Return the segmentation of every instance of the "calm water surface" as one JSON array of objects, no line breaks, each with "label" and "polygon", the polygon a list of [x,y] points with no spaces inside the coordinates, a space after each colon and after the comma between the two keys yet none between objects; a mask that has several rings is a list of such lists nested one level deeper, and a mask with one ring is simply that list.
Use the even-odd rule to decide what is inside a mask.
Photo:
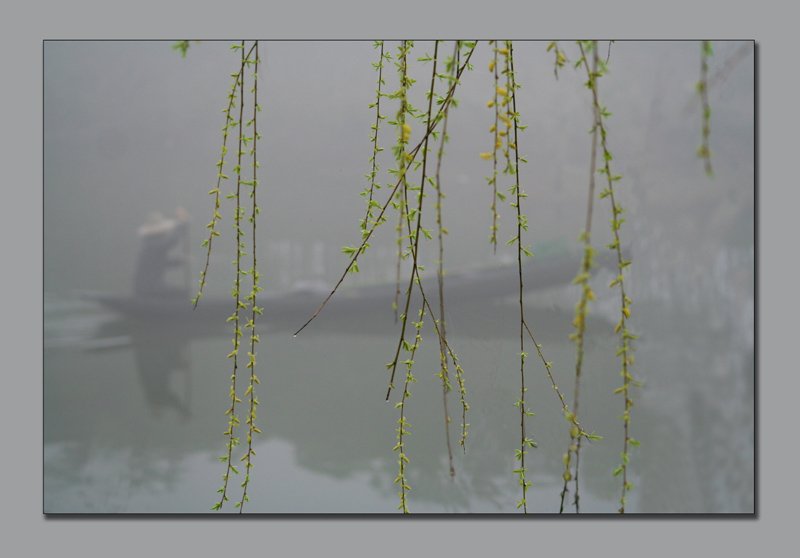
[{"label": "calm water surface", "polygon": [[[223,469],[217,458],[224,452],[225,405],[231,367],[225,356],[232,343],[223,325],[176,326],[122,319],[92,303],[48,298],[45,307],[45,509],[49,512],[203,512],[209,509]],[[394,446],[397,397],[384,401],[388,378],[384,365],[392,356],[398,337],[381,331],[394,326],[388,307],[383,320],[373,317],[322,320],[295,339],[287,328],[265,326],[260,349],[260,428],[249,511],[387,513],[396,507]],[[753,413],[754,359],[746,321],[738,331],[729,323],[699,323],[702,318],[665,303],[639,304],[639,318],[651,326],[642,335],[635,358],[644,386],[636,391],[631,434],[644,444],[632,453],[632,482],[637,485],[628,502],[629,512],[744,512],[753,510]],[[460,413],[454,393],[449,398],[456,478],[449,478],[440,383],[434,376],[439,355],[423,342],[407,412],[411,433],[405,451],[411,458],[412,512],[513,512],[519,494],[513,474],[513,451],[518,442],[518,418],[512,404],[519,392],[517,320],[513,303],[499,302],[476,311],[454,305],[450,313],[451,341],[464,367],[469,405],[467,451],[458,449]],[[618,463],[621,446],[620,400],[612,393],[619,383],[612,320],[598,316],[591,322],[580,409],[582,423],[605,438],[584,448],[581,457],[581,509],[585,512],[613,512],[619,497],[618,481],[610,473]],[[561,457],[569,436],[550,382],[534,363],[528,370],[529,401],[536,415],[528,426],[540,448],[531,451],[528,466],[533,473],[531,507],[536,512],[557,512],[560,496]],[[556,378],[570,403],[574,347],[567,341],[572,312],[556,307],[527,307],[531,326],[545,331],[538,340],[554,364]],[[566,288],[544,291],[548,300],[569,300]],[[743,269],[752,266],[752,254],[741,254]]]}]

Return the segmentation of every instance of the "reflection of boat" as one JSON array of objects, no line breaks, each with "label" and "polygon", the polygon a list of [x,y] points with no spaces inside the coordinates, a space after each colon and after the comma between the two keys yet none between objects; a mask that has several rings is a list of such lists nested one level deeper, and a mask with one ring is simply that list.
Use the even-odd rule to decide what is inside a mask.
[{"label": "reflection of boat", "polygon": [[[264,423],[265,441],[285,440],[293,446],[293,469],[323,475],[330,483],[366,478],[383,496],[391,497],[397,492],[390,481],[397,475],[390,446],[397,416],[384,399],[389,375],[384,366],[396,349],[399,327],[391,308],[396,288],[394,284],[341,289],[299,339],[290,337],[331,291],[326,286],[307,284],[285,293],[260,294],[258,305],[265,310],[258,328],[262,340],[259,375],[269,389],[260,396],[270,418]],[[474,425],[468,441],[469,460],[457,449],[455,457],[456,479],[451,481],[446,465],[441,384],[433,376],[438,370],[438,345],[427,319],[418,356],[420,385],[414,392],[412,422],[415,501],[413,511],[448,509],[455,511],[514,511],[505,505],[517,496],[501,479],[509,478],[509,457],[518,437],[517,429],[507,427],[508,409],[517,389],[519,324],[517,267],[511,266],[447,275],[446,292],[448,337],[467,371],[469,405],[476,411],[466,419]],[[99,294],[87,296],[117,313],[119,319],[105,322],[96,333],[110,360],[98,357],[95,362],[134,364],[139,390],[129,397],[155,421],[177,424],[173,416],[192,423],[190,428],[166,438],[172,444],[185,443],[189,461],[218,448],[207,433],[220,427],[208,405],[227,393],[230,361],[225,360],[233,324],[224,322],[233,305],[232,297],[202,299],[195,311],[187,300],[119,297]],[[536,511],[550,511],[544,497],[553,487],[560,490],[561,455],[568,440],[559,404],[540,363],[532,363],[529,386],[532,406],[537,411],[535,434],[547,450],[536,469]],[[574,315],[570,304],[566,309],[533,308],[525,313],[539,343],[545,343],[547,358],[555,362],[557,378],[566,382],[574,357],[574,347],[568,340]],[[525,270],[525,287],[532,289],[530,300],[549,299],[552,292],[535,290],[570,284],[580,258],[557,258]],[[618,378],[613,350],[590,346],[586,357],[594,369],[611,370],[608,374],[586,374],[585,393],[612,393]],[[618,445],[610,442],[584,454],[585,479],[594,479],[615,467]],[[613,428],[597,417],[594,404],[588,399],[583,406],[588,427],[606,436]],[[259,497],[259,511],[292,510],[292,504]],[[461,421],[457,394],[448,403],[453,422],[451,435],[455,441]],[[582,504],[604,497],[594,486],[586,490]],[[613,331],[613,325],[589,322],[593,334]],[[423,280],[427,295],[436,297],[436,277]],[[131,385],[130,376],[106,375],[120,385]],[[314,415],[310,420],[305,401],[314,401]],[[602,397],[597,407],[611,408]],[[318,511],[312,502],[304,511]],[[123,353],[111,360],[111,350]],[[333,424],[345,434],[334,434]],[[420,308],[415,296],[411,308]],[[347,510],[360,511],[357,503]],[[120,351],[126,338],[131,343]]]},{"label": "reflection of boat", "polygon": [[[188,299],[180,297],[154,296],[123,296],[101,292],[89,292],[82,295],[86,299],[95,301],[124,316],[145,321],[189,321],[198,322],[220,319],[224,320],[233,314],[235,303],[231,297],[201,299],[195,308]],[[448,304],[494,302],[518,293],[519,277],[518,267],[513,264],[470,271],[447,273],[445,285],[445,297]],[[301,283],[294,289],[285,292],[259,293],[257,304],[263,311],[263,321],[275,323],[291,322],[290,328],[298,321],[310,317],[330,292],[330,287],[323,284]],[[350,315],[363,316],[364,312],[387,308],[395,299],[396,285],[392,283],[340,289],[329,301],[323,314],[335,314],[340,318]],[[580,255],[564,253],[533,258],[523,266],[525,290],[532,290],[568,285],[574,279],[580,263]],[[597,259],[599,267],[616,268],[615,254],[605,254]],[[435,278],[424,281],[431,302],[438,298]]]}]

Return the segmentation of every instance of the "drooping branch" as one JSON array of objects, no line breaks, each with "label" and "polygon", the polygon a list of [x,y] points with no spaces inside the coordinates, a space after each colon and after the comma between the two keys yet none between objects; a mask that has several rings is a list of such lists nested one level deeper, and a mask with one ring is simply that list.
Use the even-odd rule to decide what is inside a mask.
[{"label": "drooping branch", "polygon": [[[592,148],[590,162],[590,177],[585,228],[580,237],[584,244],[583,258],[580,272],[573,282],[581,285],[582,291],[580,300],[576,306],[576,316],[574,320],[575,332],[569,336],[576,344],[576,366],[572,416],[578,421],[580,381],[584,357],[584,340],[589,301],[595,298],[589,283],[590,275],[593,259],[593,249],[591,243],[591,231],[595,182],[597,148],[599,127],[599,105],[597,101],[597,89],[596,78],[600,76],[597,71],[597,42],[586,42],[586,49],[583,42],[578,42],[582,58],[575,65],[583,63],[587,76],[586,86],[592,92],[593,104]],[[579,461],[581,442],[580,429],[574,426],[570,430],[570,447],[564,458],[565,470],[563,476],[564,484],[561,496],[560,512],[563,513],[568,484],[571,480],[575,480],[575,492],[574,505],[579,513],[579,491],[578,487]],[[593,54],[593,66],[590,70],[586,50],[590,50]],[[575,455],[575,475],[571,473],[571,458]]]}]

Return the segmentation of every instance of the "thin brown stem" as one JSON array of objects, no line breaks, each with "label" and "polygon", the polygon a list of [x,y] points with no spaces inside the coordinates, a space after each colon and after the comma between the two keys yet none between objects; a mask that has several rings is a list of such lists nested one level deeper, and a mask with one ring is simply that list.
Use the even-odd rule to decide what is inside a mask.
[{"label": "thin brown stem", "polygon": [[232,463],[232,455],[233,449],[238,443],[238,439],[234,435],[235,428],[240,423],[235,413],[236,403],[241,401],[236,397],[236,385],[238,366],[239,339],[241,335],[239,324],[239,312],[240,306],[244,306],[240,299],[241,258],[242,254],[241,245],[240,213],[241,161],[242,156],[243,116],[244,81],[243,73],[245,65],[244,41],[242,41],[241,50],[241,67],[237,80],[239,87],[240,108],[238,124],[239,134],[237,161],[237,184],[235,196],[236,200],[234,223],[237,259],[236,257],[236,273],[234,283],[233,294],[235,301],[235,307],[234,314],[228,319],[233,321],[234,327],[233,339],[234,351],[227,356],[233,358],[233,371],[231,377],[231,405],[229,410],[226,414],[230,414],[229,428],[226,433],[228,437],[228,451],[226,472],[224,476],[225,481],[219,506],[227,499],[226,494],[231,471],[237,472]]},{"label": "thin brown stem", "polygon": [[257,270],[256,229],[256,216],[258,212],[256,193],[258,181],[257,177],[258,163],[256,158],[258,137],[257,124],[257,114],[259,109],[257,93],[258,77],[258,41],[255,41],[255,58],[253,96],[253,143],[251,152],[253,156],[252,210],[250,220],[252,224],[252,246],[253,262],[251,270],[252,278],[252,293],[246,298],[252,305],[252,311],[250,320],[246,327],[251,329],[250,336],[250,351],[248,355],[250,359],[247,366],[250,370],[250,381],[248,389],[250,398],[248,418],[246,422],[249,426],[247,441],[246,463],[245,468],[246,472],[239,512],[241,514],[245,503],[248,499],[247,492],[249,485],[249,474],[252,467],[252,456],[254,452],[252,445],[253,434],[261,431],[255,427],[257,401],[254,390],[258,380],[255,374],[255,343],[259,341],[255,331],[256,314],[260,311],[256,305],[259,278]]},{"label": "thin brown stem", "polygon": [[[584,357],[584,336],[588,301],[592,296],[589,281],[592,261],[591,230],[596,167],[597,143],[600,116],[596,85],[598,56],[597,55],[597,41],[592,43],[593,61],[593,69],[590,70],[586,54],[582,43],[578,43],[581,53],[583,63],[588,77],[586,84],[592,92],[593,98],[593,113],[592,146],[590,164],[590,177],[587,208],[586,225],[583,233],[584,253],[581,271],[575,282],[582,284],[582,294],[578,307],[575,321],[576,331],[571,337],[575,340],[577,351],[574,396],[572,414],[577,421],[579,406],[579,393],[582,368]],[[578,476],[577,468],[581,443],[580,430],[573,427],[570,432],[571,439],[569,451],[565,460],[566,470],[564,474],[564,485],[561,495],[561,507],[559,511],[563,512],[565,498],[569,481],[574,478],[576,483],[574,502],[576,509],[579,513],[579,500],[577,480]],[[576,467],[574,477],[570,473],[570,457],[573,452],[576,456]]]},{"label": "thin brown stem", "polygon": [[[235,89],[244,72],[244,64],[242,64],[238,73],[234,76],[235,80],[230,93],[228,94],[229,102],[227,108],[224,110],[226,119],[223,128],[223,139],[222,154],[220,160],[217,164],[218,174],[216,188],[209,192],[210,195],[215,195],[214,212],[214,216],[211,222],[206,227],[210,229],[209,238],[204,241],[203,246],[207,246],[206,261],[202,272],[199,286],[199,290],[195,298],[191,301],[195,309],[202,296],[207,273],[210,263],[210,254],[214,236],[221,235],[216,229],[216,221],[221,218],[218,212],[220,205],[220,192],[221,180],[227,178],[223,172],[224,161],[227,150],[227,143],[228,131],[231,121],[230,112],[233,107],[236,97]],[[247,55],[247,59],[257,46],[253,45]]]},{"label": "thin brown stem", "polygon": [[520,186],[518,144],[518,114],[516,108],[516,86],[513,62],[513,43],[508,40],[507,45],[508,52],[506,69],[507,73],[508,96],[510,94],[510,111],[513,115],[513,126],[514,140],[513,145],[507,145],[507,158],[513,148],[515,160],[513,171],[515,178],[515,203],[517,215],[517,245],[519,288],[520,329],[520,396],[519,400],[521,441],[520,446],[520,460],[523,512],[527,514],[527,489],[530,484],[525,477],[526,468],[525,463],[526,447],[535,445],[526,435],[526,419],[529,414],[526,404],[525,397],[527,390],[525,383],[525,361],[526,357],[524,339],[524,333],[527,326],[524,314],[522,259],[523,255],[522,234],[524,223],[524,217],[521,212],[521,201],[524,196]]},{"label": "thin brown stem", "polygon": [[[438,287],[439,299],[439,323],[441,331],[441,336],[439,340],[440,350],[443,407],[445,416],[445,430],[450,472],[451,476],[455,476],[449,430],[450,418],[447,403],[447,395],[451,388],[449,383],[448,372],[448,359],[446,349],[446,328],[444,308],[444,278],[443,255],[443,237],[442,204],[443,196],[441,188],[441,165],[445,144],[447,140],[447,127],[449,111],[443,115],[442,134],[437,159],[436,176],[435,181],[437,193],[437,200],[436,204],[439,251]],[[455,41],[451,70],[451,76],[454,69],[459,51],[460,41]],[[434,77],[435,75],[435,65],[438,54],[438,40],[435,47],[434,64]],[[433,81],[431,87],[431,100],[433,96]],[[429,119],[431,110],[429,105]]]},{"label": "thin brown stem", "polygon": [[382,119],[380,112],[380,102],[382,95],[381,88],[383,84],[382,72],[384,56],[384,44],[382,40],[380,43],[381,48],[378,66],[378,80],[376,104],[376,121],[374,127],[372,140],[373,142],[372,169],[370,175],[370,184],[366,215],[361,228],[365,231],[372,215],[372,202],[376,183],[375,179],[377,174],[378,167],[377,160],[377,156],[379,152],[378,143],[378,132],[380,128],[380,123]]},{"label": "thin brown stem", "polygon": [[[428,134],[423,141],[422,156],[422,175],[420,187],[418,195],[418,202],[416,212],[416,228],[412,236],[410,230],[410,223],[406,219],[409,230],[409,248],[412,254],[412,269],[406,293],[406,300],[405,307],[402,317],[402,322],[401,333],[395,358],[392,364],[392,374],[390,380],[390,385],[386,397],[387,401],[393,387],[393,381],[400,351],[403,346],[405,339],[405,331],[408,317],[408,313],[413,287],[414,280],[418,275],[419,236],[421,229],[421,223],[426,177]],[[430,116],[432,109],[433,94],[431,94],[429,101],[429,110],[428,115],[430,124]],[[435,80],[435,62],[434,65],[434,74],[431,81]],[[407,187],[404,187],[404,192],[407,192]]]}]

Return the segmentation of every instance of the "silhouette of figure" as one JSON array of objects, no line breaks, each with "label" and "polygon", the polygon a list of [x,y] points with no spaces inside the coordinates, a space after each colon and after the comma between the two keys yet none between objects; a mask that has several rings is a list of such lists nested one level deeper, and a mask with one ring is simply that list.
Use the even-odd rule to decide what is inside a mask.
[{"label": "silhouette of figure", "polygon": [[178,267],[187,264],[185,256],[171,256],[170,252],[186,234],[188,225],[186,211],[179,207],[176,211],[177,220],[167,219],[159,213],[151,213],[144,224],[139,228],[138,233],[142,243],[138,257],[134,285],[134,293],[139,296],[185,296],[188,292],[185,287],[169,286],[166,281],[166,275],[169,268]]}]

